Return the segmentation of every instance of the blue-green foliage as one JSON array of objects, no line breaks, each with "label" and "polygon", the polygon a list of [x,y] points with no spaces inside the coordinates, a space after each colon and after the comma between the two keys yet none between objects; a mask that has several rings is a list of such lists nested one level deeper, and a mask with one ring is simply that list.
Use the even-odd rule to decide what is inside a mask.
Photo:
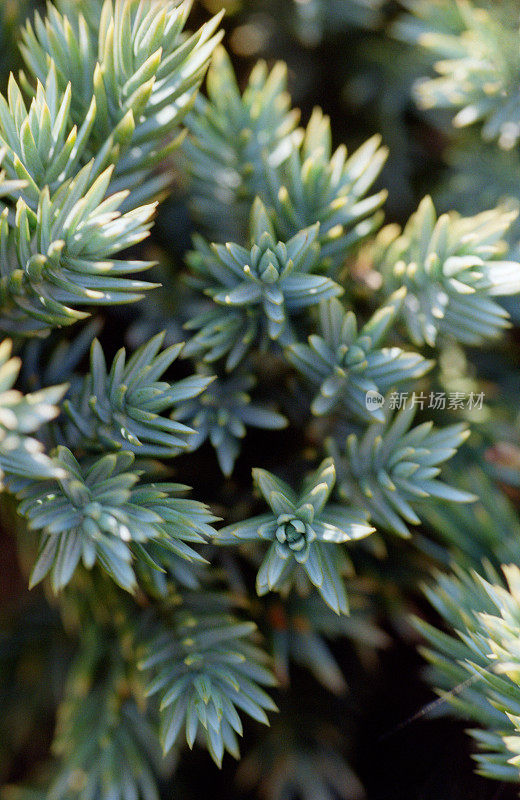
[{"label": "blue-green foliage", "polygon": [[364,196],[380,173],[388,155],[387,148],[380,147],[381,137],[374,136],[348,158],[346,146],[340,146],[333,154],[330,121],[319,109],[315,109],[308,124],[300,147],[292,149],[288,158],[277,167],[267,170],[268,194],[273,210],[272,218],[278,236],[285,240],[303,228],[318,222],[320,226],[318,240],[321,246],[321,261],[324,267],[335,275],[348,255],[357,244],[376,230],[382,222],[380,208],[387,197],[384,190],[366,198]]},{"label": "blue-green foliage", "polygon": [[244,622],[230,615],[229,603],[223,598],[207,596],[187,595],[183,607],[173,615],[170,625],[162,624],[157,634],[149,643],[149,653],[140,663],[141,669],[155,673],[147,688],[148,695],[160,694],[160,710],[161,716],[160,737],[163,750],[167,752],[172,748],[182,729],[189,746],[193,746],[198,735],[202,736],[214,761],[220,766],[225,750],[237,758],[239,754],[237,737],[244,732],[237,708],[263,724],[269,723],[265,712],[277,710],[275,704],[261,687],[275,685],[267,657],[251,638],[256,629],[255,623]]},{"label": "blue-green foliage", "polygon": [[279,413],[258,403],[252,402],[249,392],[255,385],[255,378],[250,374],[237,374],[227,378],[216,378],[199,396],[180,405],[175,411],[175,419],[188,422],[195,434],[189,439],[189,449],[195,449],[208,439],[215,450],[221,470],[227,476],[231,475],[237,457],[240,451],[240,444],[246,434],[247,427],[252,427],[270,430],[277,430],[283,428],[288,424],[286,418]]},{"label": "blue-green foliage", "polygon": [[191,201],[194,216],[213,241],[245,240],[249,210],[256,195],[268,206],[277,238],[286,241],[304,228],[320,223],[319,241],[322,246],[322,265],[332,271],[338,271],[346,255],[381,224],[382,216],[379,210],[386,197],[385,190],[364,198],[381,170],[387,157],[387,149],[380,146],[380,137],[374,136],[348,158],[345,146],[340,146],[333,154],[330,120],[315,108],[306,130],[295,129],[300,113],[290,109],[285,67],[277,64],[269,74],[262,62],[252,71],[247,87],[241,97],[229,59],[221,48],[217,53],[208,76],[208,101],[200,97],[187,121],[191,134],[185,146],[189,170],[192,176]]},{"label": "blue-green foliage", "polygon": [[232,65],[224,47],[219,47],[215,52],[207,77],[207,99],[199,94],[186,123],[190,133],[183,147],[188,160],[188,168],[191,178],[190,192],[192,213],[206,235],[213,241],[242,241],[246,236],[251,203],[256,195],[265,193],[265,158],[269,167],[286,158],[293,145],[294,132],[299,119],[299,112],[291,107],[287,86],[287,67],[280,62],[269,72],[265,62],[258,62],[252,71],[245,89],[241,95]]},{"label": "blue-green foliage", "polygon": [[131,797],[147,800],[159,800],[156,775],[160,774],[162,765],[155,727],[143,714],[142,697],[144,688],[139,685],[135,669],[125,658],[121,647],[123,639],[114,638],[100,627],[92,625],[70,669],[58,718],[53,750],[60,761],[45,797],[49,800],[124,800]]},{"label": "blue-green foliage", "polygon": [[288,345],[287,358],[312,384],[319,385],[319,392],[313,400],[311,407],[314,414],[325,415],[340,405],[347,414],[364,420],[371,419],[384,420],[383,409],[367,407],[366,400],[367,392],[386,393],[390,388],[423,376],[433,364],[417,353],[407,352],[398,347],[379,347],[400,312],[407,291],[403,288],[394,293],[385,306],[380,308],[359,331],[355,312],[345,310],[340,301],[333,299],[320,305],[320,335],[314,334],[310,336],[308,345],[298,344]]},{"label": "blue-green foliage", "polygon": [[410,336],[417,345],[426,343],[434,347],[438,335],[452,337],[465,344],[476,345],[500,335],[509,325],[509,316],[493,297],[517,294],[520,290],[519,272],[517,262],[503,259],[508,250],[503,238],[518,214],[496,208],[465,219],[454,213],[438,216],[430,198],[426,197],[401,232],[386,229],[381,236],[377,261],[387,288],[405,285],[408,290],[403,307],[403,315]]},{"label": "blue-green foliage", "polygon": [[[520,656],[517,631],[520,608],[520,573],[517,564],[503,567],[503,576],[489,570],[486,581],[480,575],[457,570],[453,576],[439,575],[437,585],[428,590],[428,597],[439,613],[457,633],[446,634],[423,622],[417,621],[417,626],[429,643],[425,653],[430,665],[430,678],[457,713],[483,727],[469,730],[480,751],[475,757],[480,773],[492,778],[517,782],[520,750]],[[457,689],[452,695],[450,689]]]},{"label": "blue-green foliage", "polygon": [[28,69],[44,85],[46,81],[50,56],[56,66],[60,89],[64,92],[70,81],[72,91],[71,120],[80,127],[93,103],[96,111],[88,148],[101,164],[107,159],[116,161],[116,188],[133,189],[132,202],[141,202],[162,191],[167,183],[163,177],[152,176],[151,171],[179,143],[177,127],[192,105],[212,52],[222,34],[215,34],[222,15],[216,17],[187,39],[183,31],[192,3],[167,0],[151,7],[136,0],[112,1],[103,5],[96,27],[89,26],[82,15],[74,14],[71,20],[51,6],[46,20],[35,14],[34,23],[28,22],[23,32],[22,54]]},{"label": "blue-green foliage", "polygon": [[63,396],[67,387],[62,385],[43,389],[38,392],[25,395],[13,388],[21,366],[20,358],[11,358],[12,346],[10,340],[4,340],[0,345],[0,488],[5,475],[27,479],[41,479],[50,478],[62,474],[60,469],[43,451],[43,446],[34,435],[41,427],[59,414],[57,404]]},{"label": "blue-green foliage", "polygon": [[424,109],[443,107],[459,109],[453,120],[455,126],[460,127],[482,122],[482,136],[488,140],[498,139],[501,147],[508,149],[516,144],[520,135],[520,121],[518,111],[518,80],[520,76],[520,60],[517,4],[508,0],[499,4],[492,2],[457,2],[453,0],[431,3],[420,0],[412,0],[406,4],[417,19],[410,15],[395,31],[403,38],[421,45],[431,52],[436,61],[435,70],[439,75],[434,78],[424,78],[416,85],[416,99]]},{"label": "blue-green foliage", "polygon": [[263,540],[270,543],[257,575],[256,586],[258,594],[262,595],[272,590],[281,590],[292,580],[298,568],[304,571],[308,579],[318,590],[325,601],[337,613],[347,613],[348,605],[341,572],[345,562],[340,545],[369,535],[374,529],[369,526],[363,513],[335,504],[327,503],[335,482],[335,469],[332,459],[327,459],[304,483],[299,493],[265,470],[255,468],[253,475],[255,484],[270,507],[270,512],[228,526],[218,531],[217,542],[227,544],[251,540]]},{"label": "blue-green foliage", "polygon": [[7,97],[0,97],[0,142],[5,151],[3,165],[9,178],[23,180],[27,183],[19,193],[30,206],[38,204],[40,194],[46,185],[53,194],[66,179],[73,178],[80,168],[95,118],[96,108],[93,102],[89,108],[80,127],[69,124],[72,95],[71,84],[67,85],[65,91],[60,91],[55,64],[51,62],[43,84],[39,82],[34,96],[27,105],[21,90],[12,73],[9,79]]},{"label": "blue-green foliage", "polygon": [[[26,186],[9,191],[15,214],[5,209],[0,220],[0,303],[3,309],[1,327],[8,332],[41,334],[53,327],[71,324],[88,314],[76,306],[92,306],[137,301],[148,284],[126,278],[126,274],[147,268],[151,264],[113,259],[114,254],[142,240],[150,228],[154,205],[149,203],[164,190],[165,180],[153,175],[153,169],[165,159],[178,140],[176,127],[190,107],[219,36],[214,34],[219,19],[213,20],[184,43],[181,35],[191,3],[166,2],[155,11],[134,0],[105,2],[96,35],[80,15],[73,23],[51,6],[45,21],[36,13],[34,24],[27,22],[22,49],[29,72],[22,85],[31,101],[28,108],[14,77],[9,82],[8,99],[0,99],[0,143],[4,145],[7,176],[24,180]],[[120,213],[131,189],[133,198]]]},{"label": "blue-green foliage", "polygon": [[277,241],[276,235],[262,202],[257,198],[251,211],[251,249],[233,243],[208,245],[200,236],[195,242],[197,249],[189,256],[189,265],[193,276],[191,283],[211,297],[214,303],[222,308],[210,310],[191,320],[187,327],[198,331],[188,344],[185,353],[191,355],[203,355],[206,361],[213,361],[226,355],[226,369],[231,370],[253,346],[265,345],[270,340],[288,343],[293,337],[291,320],[310,306],[343,293],[342,287],[326,276],[319,274],[319,262],[318,223],[297,233],[286,242]]},{"label": "blue-green foliage", "polygon": [[475,499],[472,494],[448,485],[438,480],[441,464],[452,457],[469,434],[466,424],[460,423],[436,430],[430,421],[410,429],[417,409],[411,402],[394,415],[389,407],[382,422],[372,421],[361,438],[353,433],[348,436],[344,450],[331,440],[330,445],[338,475],[337,491],[341,499],[355,505],[361,505],[368,511],[370,518],[376,525],[405,537],[411,536],[407,524],[419,525],[420,519],[413,507],[417,502],[429,497],[436,497],[446,501],[467,503]]},{"label": "blue-green foliage", "polygon": [[[465,464],[462,470],[452,466],[446,468],[444,475],[451,483],[457,482],[458,488],[472,493],[477,499],[475,503],[447,503],[441,498],[419,504],[421,517],[436,534],[443,546],[435,550],[436,554],[441,556],[441,563],[450,565],[453,559],[469,568],[479,569],[484,559],[498,569],[502,563],[513,563],[520,555],[520,522],[514,506],[505,494],[501,493],[495,484],[482,468]],[[469,530],[472,536],[467,536]]]},{"label": "blue-green foliage", "polygon": [[215,518],[200,504],[196,513],[179,517],[185,502],[175,496],[182,487],[165,483],[139,483],[140,471],[132,470],[134,455],[128,451],[107,455],[82,466],[67,448],[59,447],[53,461],[64,477],[38,482],[23,482],[17,493],[20,500],[19,512],[27,518],[30,529],[42,530],[41,548],[31,576],[31,585],[38,583],[50,572],[53,589],[57,592],[67,585],[80,561],[90,570],[97,561],[122,588],[132,591],[137,587],[132,563],[134,553],[146,557],[145,544],[152,541],[189,559],[197,557],[184,542],[202,542],[213,532],[207,523]]},{"label": "blue-green foliage", "polygon": [[121,215],[119,209],[126,194],[120,192],[106,197],[113,170],[111,166],[95,179],[91,161],[74,178],[63,182],[52,197],[47,186],[40,192],[37,207],[33,210],[21,196],[17,201],[15,218],[6,207],[0,217],[0,303],[3,311],[0,325],[5,331],[30,335],[47,333],[51,327],[70,325],[89,316],[88,312],[75,307],[134,302],[142,297],[143,290],[153,288],[153,284],[124,277],[129,273],[152,265],[113,258],[114,254],[142,241],[148,234],[155,205],[143,206]]},{"label": "blue-green foliage", "polygon": [[[13,497],[0,508],[2,527],[16,535],[31,587],[47,579],[68,631],[78,633],[77,654],[59,711],[54,750],[59,759],[46,796],[51,800],[158,800],[157,725],[164,753],[201,742],[219,766],[226,751],[237,757],[242,711],[263,724],[276,706],[264,688],[275,686],[270,658],[260,648],[255,621],[265,631],[277,678],[287,687],[293,661],[303,665],[332,692],[344,692],[347,679],[328,642],[342,635],[365,657],[388,642],[378,623],[390,595],[392,610],[384,620],[402,625],[402,591],[390,560],[400,541],[372,535],[376,527],[408,538],[411,525],[423,524],[409,570],[448,563],[453,553],[481,572],[483,558],[497,568],[489,583],[466,573],[440,580],[429,596],[460,638],[423,626],[441,689],[471,679],[463,693],[450,698],[464,714],[489,728],[474,735],[483,748],[479,766],[485,774],[519,780],[518,568],[507,569],[508,589],[500,576],[501,564],[517,560],[518,515],[478,469],[459,478],[456,467],[441,481],[440,470],[469,436],[465,422],[433,427],[427,405],[431,389],[462,377],[476,386],[481,361],[458,372],[449,355],[497,338],[510,324],[496,297],[519,294],[520,265],[506,254],[516,214],[505,208],[461,210],[440,216],[427,196],[403,229],[381,226],[386,190],[374,188],[388,153],[377,134],[353,151],[334,146],[330,120],[317,108],[304,129],[291,105],[286,66],[256,64],[242,92],[225,49],[216,49],[203,97],[198,91],[219,38],[219,15],[191,34],[186,31],[191,0],[59,0],[24,26],[21,48],[27,71],[9,80],[0,104],[0,330],[11,336],[20,358],[12,358],[10,341],[0,343],[0,478]],[[483,133],[508,145],[518,140],[518,32],[506,14],[489,26],[492,3],[405,1],[409,13],[392,30],[448,56],[439,80],[420,84],[423,102],[462,107],[457,123],[483,120]],[[295,785],[317,800],[335,794],[359,796],[359,782],[322,742],[311,741],[302,757],[302,730],[287,745],[288,758],[261,759],[280,776],[273,799]],[[379,0],[313,0],[295,5],[287,0],[283,13],[319,38],[349,25],[382,23]],[[249,427],[271,432],[243,459],[289,476],[289,484],[262,468],[253,469],[253,484],[234,466]],[[146,243],[158,203],[174,184],[183,187],[160,220],[160,236]],[[477,423],[472,457],[483,452],[493,426],[487,402]],[[215,500],[215,508],[185,497],[184,470]],[[137,318],[121,306],[146,294],[148,306]],[[224,479],[204,452],[194,453],[206,440],[214,447]],[[289,424],[272,401],[287,411],[292,427],[280,447],[275,432]],[[311,463],[321,464],[296,490],[291,483]],[[416,399],[394,414],[394,400],[401,390]],[[179,270],[167,250],[184,222],[185,242],[174,241]],[[298,371],[314,391],[311,418]],[[147,268],[168,288],[133,277]],[[254,487],[269,509],[256,516]],[[197,229],[187,256],[189,216]],[[438,351],[443,361],[441,371],[429,377]],[[253,623],[235,613],[236,598]],[[253,565],[258,596],[250,597]],[[65,328],[79,322],[76,340]],[[490,384],[496,373],[485,361]],[[422,418],[412,427],[417,405]]]},{"label": "blue-green foliage", "polygon": [[91,347],[90,372],[85,376],[82,387],[64,404],[65,410],[80,434],[82,446],[97,450],[124,448],[140,456],[171,457],[188,447],[190,438],[196,434],[194,430],[163,415],[178,405],[197,396],[213,381],[213,376],[194,375],[171,384],[159,379],[175,360],[182,349],[182,345],[173,345],[159,353],[165,335],[158,334],[134,352],[127,364],[125,349],[121,347],[108,371],[102,347],[96,339]]}]

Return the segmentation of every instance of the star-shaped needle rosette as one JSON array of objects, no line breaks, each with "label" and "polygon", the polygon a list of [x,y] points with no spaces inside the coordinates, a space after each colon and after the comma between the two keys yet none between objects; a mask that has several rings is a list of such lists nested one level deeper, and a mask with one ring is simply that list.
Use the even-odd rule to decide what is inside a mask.
[{"label": "star-shaped needle rosette", "polygon": [[197,331],[184,350],[184,356],[202,356],[208,363],[227,355],[226,368],[230,372],[253,347],[267,347],[271,341],[284,346],[295,340],[294,322],[310,308],[323,301],[343,294],[344,288],[322,272],[319,238],[319,223],[304,228],[286,241],[279,241],[270,217],[260,198],[256,198],[252,208],[250,222],[251,235],[250,248],[231,242],[224,245],[216,243],[210,245],[200,236],[194,236],[195,249],[188,254],[186,259],[190,272],[186,279],[189,285],[212,299],[214,306],[188,322],[186,327]]},{"label": "star-shaped needle rosette", "polygon": [[299,494],[280,479],[263,469],[253,469],[254,484],[270,507],[269,512],[225,527],[217,532],[216,541],[221,544],[233,544],[248,540],[262,540],[270,543],[257,575],[256,588],[259,595],[287,589],[299,570],[303,571],[309,580],[318,590],[327,605],[337,613],[348,613],[348,604],[342,573],[347,563],[342,545],[367,536],[375,530],[369,525],[364,512],[328,502],[336,477],[333,459],[327,458],[304,482]]}]

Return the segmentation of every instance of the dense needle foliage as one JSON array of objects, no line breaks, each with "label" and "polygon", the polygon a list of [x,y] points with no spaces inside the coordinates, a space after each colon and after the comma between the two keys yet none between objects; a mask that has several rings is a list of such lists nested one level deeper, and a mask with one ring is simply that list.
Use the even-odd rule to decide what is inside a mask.
[{"label": "dense needle foliage", "polygon": [[[231,797],[229,754],[238,760],[237,793],[256,791],[269,800],[493,797],[492,781],[451,783],[449,772],[434,786],[404,780],[383,794],[374,769],[393,721],[377,734],[366,720],[381,705],[381,688],[405,697],[409,680],[419,682],[417,663],[388,678],[385,663],[393,646],[405,664],[420,644],[422,676],[441,695],[435,714],[454,713],[469,723],[478,775],[520,787],[520,11],[513,0],[59,0],[0,4],[0,532],[5,561],[0,578],[0,796],[6,800],[162,800],[162,798]],[[429,726],[430,707],[415,700],[411,724]]]}]

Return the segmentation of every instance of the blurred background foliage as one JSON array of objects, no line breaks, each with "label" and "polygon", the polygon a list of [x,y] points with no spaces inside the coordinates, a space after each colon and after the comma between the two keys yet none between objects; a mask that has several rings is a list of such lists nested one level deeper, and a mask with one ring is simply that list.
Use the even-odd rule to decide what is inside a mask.
[{"label": "blurred background foliage", "polygon": [[[276,698],[281,710],[268,730],[251,725],[239,770],[229,758],[218,773],[203,751],[184,754],[173,779],[162,778],[161,796],[172,800],[211,796],[215,800],[258,796],[267,800],[467,800],[508,800],[518,795],[514,787],[492,783],[473,774],[463,723],[444,718],[445,702],[430,708],[433,694],[421,677],[423,662],[416,649],[420,637],[409,621],[410,610],[438,625],[440,621],[420,591],[419,582],[436,566],[445,567],[452,555],[471,568],[495,552],[497,563],[515,552],[513,545],[497,555],[497,528],[506,524],[512,540],[520,530],[512,506],[520,502],[520,425],[518,409],[520,339],[516,329],[492,351],[471,352],[471,366],[458,345],[446,346],[440,357],[439,390],[476,388],[476,372],[484,383],[486,402],[480,416],[472,415],[473,436],[465,456],[451,469],[465,474],[463,487],[481,497],[477,508],[431,506],[423,513],[434,536],[419,533],[413,546],[377,534],[352,553],[358,577],[350,586],[351,616],[338,618],[320,602],[247,601],[244,586],[251,581],[260,556],[251,547],[250,564],[218,549],[210,558],[225,567],[233,589],[271,645],[280,689]],[[379,133],[390,154],[374,189],[389,189],[385,221],[404,223],[425,193],[432,195],[439,212],[452,208],[469,215],[503,201],[513,208],[520,204],[520,155],[517,143],[507,148],[483,138],[479,127],[454,128],[450,109],[422,109],[416,99],[421,77],[432,75],[436,48],[421,46],[427,32],[459,35],[463,26],[454,0],[196,0],[192,12],[192,28],[225,7],[225,42],[242,90],[257,59],[285,61],[292,106],[300,108],[306,125],[316,104],[330,116],[334,147],[345,142],[350,153],[371,135]],[[5,538],[0,575],[0,786],[4,800],[38,800],[46,795],[7,787],[21,780],[46,780],[46,754],[53,736],[57,701],[67,668],[74,662],[71,702],[81,702],[82,659],[99,658],[106,682],[125,670],[108,655],[76,652],[78,619],[56,614],[41,589],[28,594],[26,576],[19,575],[14,540]],[[183,252],[189,247],[192,233],[188,188],[181,154],[173,159],[174,190],[162,206],[146,252],[160,264],[153,272],[168,290]],[[271,437],[251,430],[248,449],[239,457],[239,474],[249,475],[252,463],[276,463],[272,447],[311,451],[323,432],[317,419],[305,433],[296,425]],[[136,346],[157,330],[156,320],[166,318],[170,302],[183,306],[183,294],[177,291],[142,301],[139,316],[122,308],[108,320],[104,341],[110,343],[110,329],[125,325],[127,345]],[[12,65],[18,63],[15,31],[40,3],[29,0],[4,0],[0,5],[0,80],[3,91]],[[237,480],[203,479],[188,457],[178,457],[183,480],[199,489],[218,512],[219,502],[244,510],[245,489]],[[518,24],[518,2],[479,0],[476,4],[509,29]],[[273,362],[266,365],[254,397],[261,402],[274,377],[285,379],[283,368]],[[281,389],[279,406],[296,422],[303,411]],[[1,514],[4,529],[14,524],[14,510],[3,496]],[[176,319],[167,331],[167,343],[179,341],[183,335]],[[511,243],[519,253],[520,227],[512,226]],[[68,748],[66,720],[60,720],[62,748]],[[516,322],[520,320],[520,308],[511,300],[508,307]],[[472,542],[460,538],[460,528],[473,530]],[[206,445],[205,456],[215,475],[214,459]],[[366,266],[362,250],[355,268],[364,271]],[[77,360],[86,359],[77,341]],[[500,481],[504,496],[497,495],[496,481]],[[20,563],[31,563],[21,552]],[[120,636],[115,619],[113,636]]]}]

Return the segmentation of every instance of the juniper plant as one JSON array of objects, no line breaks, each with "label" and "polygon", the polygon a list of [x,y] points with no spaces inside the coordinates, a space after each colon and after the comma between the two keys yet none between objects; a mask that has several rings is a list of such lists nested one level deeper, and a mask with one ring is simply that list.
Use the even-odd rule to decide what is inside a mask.
[{"label": "juniper plant", "polygon": [[339,301],[334,299],[320,305],[321,336],[314,334],[310,336],[308,345],[292,344],[287,348],[287,358],[314,384],[320,384],[319,392],[313,400],[311,408],[316,415],[327,414],[340,402],[346,412],[363,419],[373,418],[383,422],[384,414],[381,408],[368,408],[365,400],[368,392],[386,393],[392,387],[423,376],[433,364],[419,354],[404,351],[398,347],[379,348],[381,341],[399,313],[406,295],[404,286],[390,298],[387,304],[379,309],[358,333],[356,316],[353,312],[346,312]]},{"label": "juniper plant", "polygon": [[292,577],[295,570],[299,566],[304,570],[309,580],[318,590],[327,604],[338,613],[347,611],[347,599],[341,576],[341,551],[338,545],[365,537],[374,530],[367,523],[363,514],[337,505],[327,503],[335,482],[335,470],[332,459],[326,459],[316,472],[309,476],[299,493],[294,492],[289,486],[264,470],[256,469],[253,474],[255,484],[270,507],[271,512],[220,529],[216,539],[221,543],[231,543],[237,540],[261,539],[271,543],[258,572],[256,582],[257,593],[261,595],[271,590],[283,588]]},{"label": "juniper plant", "polygon": [[[190,0],[58,0],[30,15],[18,37],[24,69],[5,77],[0,102],[0,329],[6,337],[0,344],[0,522],[7,561],[18,552],[21,576],[4,585],[27,583],[33,594],[4,604],[0,624],[0,730],[10,727],[13,706],[42,727],[57,718],[52,761],[28,776],[34,787],[6,787],[7,796],[84,800],[156,800],[165,795],[184,744],[202,744],[220,767],[226,752],[238,758],[244,714],[250,718],[245,739],[257,738],[248,785],[259,782],[259,764],[275,765],[278,779],[260,789],[275,800],[292,786],[316,800],[330,796],[359,797],[362,784],[329,742],[342,733],[316,739],[321,720],[296,732],[288,708],[306,703],[314,691],[291,692],[291,679],[315,680],[338,697],[368,674],[395,629],[401,629],[420,580],[460,560],[456,576],[440,575],[427,595],[457,634],[443,633],[422,621],[436,685],[443,689],[470,681],[454,704],[483,727],[477,734],[481,772],[518,781],[518,519],[514,489],[507,500],[497,493],[493,476],[517,480],[518,469],[493,447],[493,436],[505,441],[515,424],[500,395],[518,393],[516,340],[504,336],[514,322],[520,270],[513,246],[515,213],[510,207],[475,207],[439,214],[428,196],[404,226],[382,227],[388,150],[377,133],[364,142],[357,127],[347,150],[338,122],[315,108],[302,128],[287,88],[303,89],[294,70],[260,61],[245,78],[222,45],[220,3],[193,4]],[[416,38],[449,55],[453,74],[420,85],[420,98],[463,108],[457,122],[483,121],[485,136],[516,143],[515,29],[505,11],[498,18],[489,3],[406,2],[406,16],[378,1],[284,3],[277,24],[290,26],[291,46],[327,50],[332,32],[350,47],[360,35],[382,46],[386,10],[398,35]],[[428,406],[428,397],[459,380],[493,395],[475,418]],[[229,45],[256,42],[277,0],[251,18],[246,1]],[[12,744],[0,751],[0,779],[16,773],[9,748],[24,747],[33,723],[16,727]],[[41,643],[42,659],[29,665],[23,637]],[[279,705],[281,722],[267,737],[256,723],[269,723]],[[41,713],[42,692],[27,689],[35,675],[45,689],[45,714]],[[400,410],[392,408],[401,392],[415,400]],[[196,28],[208,5],[218,14]],[[403,86],[391,120],[405,107]],[[330,646],[341,636],[350,647]]]}]

